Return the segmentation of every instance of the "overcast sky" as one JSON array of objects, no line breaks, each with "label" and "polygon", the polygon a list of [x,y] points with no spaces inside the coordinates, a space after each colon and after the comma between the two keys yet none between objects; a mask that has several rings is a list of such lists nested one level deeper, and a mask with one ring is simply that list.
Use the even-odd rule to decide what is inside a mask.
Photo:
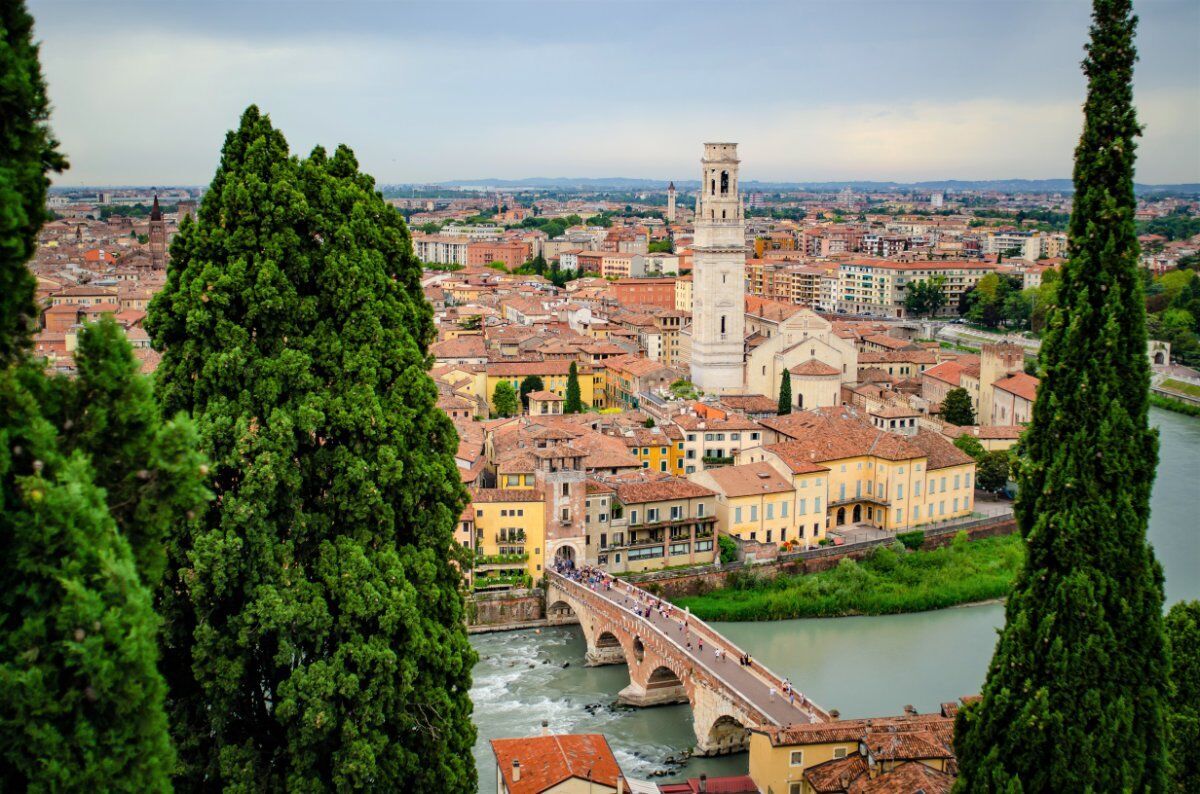
[{"label": "overcast sky", "polygon": [[[745,178],[775,181],[976,179],[1069,177],[1084,88],[1080,67],[1090,5],[1082,0],[876,0],[674,2],[670,0],[361,2],[30,0],[54,109],[53,125],[73,166],[59,184],[204,184],[213,174],[223,136],[250,102],[268,112],[297,152],[347,142],[381,183],[530,175],[695,179],[703,140],[739,141]],[[1135,96],[1146,132],[1139,146],[1138,182],[1200,182],[1200,1],[1141,0]]]}]

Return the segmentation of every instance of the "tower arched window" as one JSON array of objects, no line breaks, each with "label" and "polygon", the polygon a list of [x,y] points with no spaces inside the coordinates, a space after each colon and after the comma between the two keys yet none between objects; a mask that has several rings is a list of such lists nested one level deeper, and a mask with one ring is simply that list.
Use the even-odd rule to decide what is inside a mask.
[{"label": "tower arched window", "polygon": [[723,337],[726,333],[726,316],[722,315],[720,319],[720,332]]},{"label": "tower arched window", "polygon": [[716,180],[710,180],[710,193],[714,196],[716,193]]},{"label": "tower arched window", "polygon": [[721,171],[721,194],[724,195],[728,194],[729,190],[729,171]]}]

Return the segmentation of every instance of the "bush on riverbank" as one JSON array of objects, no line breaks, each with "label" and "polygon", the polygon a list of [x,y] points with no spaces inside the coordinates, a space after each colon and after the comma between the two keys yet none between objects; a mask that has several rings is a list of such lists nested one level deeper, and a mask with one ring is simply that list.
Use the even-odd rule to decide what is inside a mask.
[{"label": "bush on riverbank", "polygon": [[729,586],[705,595],[676,599],[676,603],[705,620],[745,621],[875,614],[889,614],[929,610],[1007,596],[1024,556],[1023,540],[1016,534],[967,542],[964,532],[950,546],[934,550],[907,552],[901,544],[879,548],[861,563],[845,558],[835,569],[807,575],[765,577],[746,573],[730,577]]},{"label": "bush on riverbank", "polygon": [[1150,405],[1163,409],[1191,416],[1200,416],[1200,406],[1187,403],[1155,393],[1150,393]]}]

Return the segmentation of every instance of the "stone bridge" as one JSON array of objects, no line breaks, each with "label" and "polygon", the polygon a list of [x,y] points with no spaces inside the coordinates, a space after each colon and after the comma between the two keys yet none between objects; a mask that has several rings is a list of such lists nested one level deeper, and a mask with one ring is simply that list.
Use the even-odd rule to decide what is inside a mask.
[{"label": "stone bridge", "polygon": [[[615,580],[610,590],[598,585],[594,588],[551,571],[547,573],[547,618],[549,623],[580,623],[587,643],[587,665],[628,664],[631,682],[618,696],[622,703],[640,707],[687,702],[691,705],[697,755],[716,755],[747,750],[750,727],[829,721],[831,716],[820,707],[797,696],[792,703],[782,692],[782,679],[754,660],[749,668],[738,663],[745,652],[693,615],[687,615],[688,630],[683,632],[681,611],[667,619],[652,611],[650,618],[641,617],[631,609],[638,597],[655,598],[626,582]],[[725,659],[717,659],[714,648],[723,650]]]}]

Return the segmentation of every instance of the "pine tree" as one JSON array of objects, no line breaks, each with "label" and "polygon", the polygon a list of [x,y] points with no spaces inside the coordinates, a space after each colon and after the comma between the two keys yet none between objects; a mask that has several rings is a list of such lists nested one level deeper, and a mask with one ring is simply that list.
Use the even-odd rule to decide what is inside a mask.
[{"label": "pine tree", "polygon": [[1069,256],[1059,287],[1060,308],[1053,315],[1041,350],[1043,377],[1030,426],[1023,438],[1016,517],[1028,546],[1027,561],[1006,604],[1006,617],[979,704],[959,714],[956,742],[962,791],[1163,791],[1166,785],[1165,711],[1169,672],[1163,632],[1161,571],[1146,540],[1150,492],[1157,460],[1157,436],[1147,427],[1148,371],[1144,310],[1134,218],[1133,169],[1137,124],[1132,99],[1135,21],[1129,0],[1095,0],[1090,42],[1083,68],[1088,80],[1084,129],[1076,153]]},{"label": "pine tree", "polygon": [[568,414],[575,414],[583,411],[580,388],[578,377],[578,370],[576,362],[572,361],[569,368],[567,385],[564,403],[564,412]]},{"label": "pine tree", "polygon": [[778,415],[786,415],[791,413],[792,409],[792,396],[790,370],[784,369],[782,376],[777,411]]},{"label": "pine tree", "polygon": [[495,414],[500,417],[512,417],[518,413],[520,403],[517,392],[508,381],[499,381],[493,392],[492,401]]},{"label": "pine tree", "polygon": [[1178,602],[1169,611],[1165,620],[1165,627],[1170,646],[1172,665],[1172,691],[1169,704],[1171,786],[1173,791],[1183,794],[1200,791],[1200,759],[1196,751],[1200,743],[1200,601]]},{"label": "pine tree", "polygon": [[68,167],[48,126],[49,106],[38,56],[38,47],[32,36],[33,20],[22,1],[0,3],[0,367],[11,363],[30,343],[30,332],[38,313],[34,298],[36,281],[26,265],[35,250],[37,233],[46,217],[45,203],[50,171],[59,172]]},{"label": "pine tree", "polygon": [[282,134],[253,106],[226,139],[220,164],[193,224],[183,227],[173,242],[167,285],[152,303],[147,329],[163,355],[156,382],[166,411],[190,410],[210,459],[216,499],[193,528],[184,528],[170,543],[168,571],[182,571],[162,609],[170,627],[164,666],[172,692],[170,711],[184,766],[179,785],[188,789],[461,791],[475,786],[469,676],[475,657],[465,634],[460,572],[449,563],[453,527],[466,499],[452,458],[457,439],[451,422],[436,406],[437,390],[426,371],[427,348],[434,335],[431,309],[420,290],[421,271],[401,216],[387,205],[346,147],[329,156],[319,148],[303,161],[290,155]]},{"label": "pine tree", "polygon": [[976,419],[973,409],[970,396],[966,389],[961,387],[949,390],[943,400],[942,406],[941,417],[947,423],[962,427],[975,425]]}]

